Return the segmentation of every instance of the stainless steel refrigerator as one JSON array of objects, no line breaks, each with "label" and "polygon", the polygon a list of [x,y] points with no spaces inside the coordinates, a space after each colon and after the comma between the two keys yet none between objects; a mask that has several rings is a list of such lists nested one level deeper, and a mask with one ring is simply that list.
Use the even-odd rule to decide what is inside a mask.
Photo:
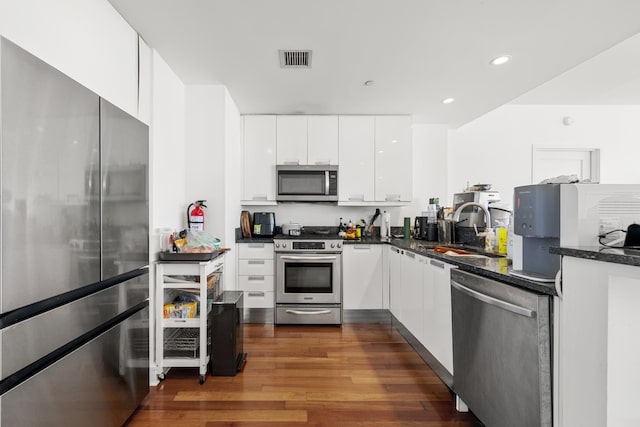
[{"label": "stainless steel refrigerator", "polygon": [[148,393],[149,373],[148,284],[148,127],[120,110],[60,72],[4,38],[0,42],[0,130],[1,238],[0,255],[0,419],[3,426],[121,426]]}]

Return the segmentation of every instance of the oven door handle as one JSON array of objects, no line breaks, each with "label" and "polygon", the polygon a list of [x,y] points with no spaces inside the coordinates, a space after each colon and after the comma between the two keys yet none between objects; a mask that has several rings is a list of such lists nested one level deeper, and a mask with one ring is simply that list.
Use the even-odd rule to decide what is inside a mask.
[{"label": "oven door handle", "polygon": [[335,260],[338,258],[335,256],[281,256],[281,259],[286,260],[306,260],[310,261],[321,260]]},{"label": "oven door handle", "polygon": [[294,310],[288,309],[284,311],[289,314],[300,315],[321,315],[330,314],[333,312],[330,310],[320,310],[312,311]]}]

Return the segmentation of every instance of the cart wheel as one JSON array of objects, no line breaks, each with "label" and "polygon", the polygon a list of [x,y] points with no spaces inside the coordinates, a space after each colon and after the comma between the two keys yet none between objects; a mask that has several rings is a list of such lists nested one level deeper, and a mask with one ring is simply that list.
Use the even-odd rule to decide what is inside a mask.
[{"label": "cart wheel", "polygon": [[199,382],[200,385],[204,384],[206,377],[205,375],[200,375]]},{"label": "cart wheel", "polygon": [[157,378],[161,381],[163,381],[165,378],[165,373],[161,373],[157,375]]}]

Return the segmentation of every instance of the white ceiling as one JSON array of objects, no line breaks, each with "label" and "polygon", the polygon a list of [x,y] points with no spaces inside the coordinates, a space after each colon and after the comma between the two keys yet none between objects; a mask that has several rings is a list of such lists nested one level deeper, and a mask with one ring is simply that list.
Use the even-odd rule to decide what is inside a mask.
[{"label": "white ceiling", "polygon": [[[122,15],[165,60],[185,84],[225,84],[242,113],[313,114],[413,114],[415,122],[444,123],[456,127],[520,96],[640,32],[640,1],[627,0],[272,0],[109,0]],[[312,70],[279,69],[278,49],[313,49]],[[537,103],[555,103],[549,97],[566,88],[566,82],[543,86],[541,93],[532,92],[522,99]],[[603,82],[611,76],[605,63],[597,67],[598,77],[586,70],[580,79],[599,77]],[[501,54],[511,54],[514,60],[500,67],[489,65],[489,60]],[[627,70],[615,69],[612,77],[637,77]],[[618,82],[615,94],[619,99],[625,94],[625,84]],[[454,104],[442,105],[441,99],[454,96]],[[596,85],[602,94],[610,89],[602,82]],[[580,93],[591,84],[584,83],[573,90]],[[374,86],[364,87],[365,80],[374,80]],[[583,94],[581,100],[593,100],[592,96]],[[572,92],[567,90],[563,94],[567,100]]]}]

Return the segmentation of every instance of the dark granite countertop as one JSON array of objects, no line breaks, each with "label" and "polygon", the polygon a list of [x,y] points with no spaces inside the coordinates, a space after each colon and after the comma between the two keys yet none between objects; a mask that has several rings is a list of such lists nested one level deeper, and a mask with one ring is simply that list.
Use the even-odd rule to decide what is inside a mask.
[{"label": "dark granite countertop", "polygon": [[[477,258],[473,258],[449,255],[434,251],[433,248],[440,245],[440,243],[415,240],[396,239],[392,239],[389,243],[394,246],[422,255],[441,260],[448,263],[456,266],[461,270],[476,274],[538,293],[556,296],[557,294],[553,283],[547,283],[537,282],[510,275],[511,267],[511,261],[505,257],[492,255],[491,257]],[[472,249],[464,245],[455,244],[446,246],[463,249]],[[480,255],[485,251],[478,250],[474,248]]]},{"label": "dark granite countertop", "polygon": [[559,255],[600,261],[633,266],[640,266],[640,250],[627,248],[599,247],[550,247],[550,253]]},{"label": "dark granite countertop", "polygon": [[[505,257],[490,254],[486,257],[476,258],[448,255],[432,250],[441,243],[410,239],[385,239],[378,237],[367,237],[356,240],[343,240],[344,245],[373,244],[390,244],[398,248],[443,261],[456,266],[462,270],[535,292],[550,295],[557,295],[555,288],[553,283],[546,283],[536,282],[510,275],[511,267],[511,262]],[[273,239],[243,239],[237,236],[236,243],[254,243],[273,242]],[[460,244],[449,244],[445,246],[463,249],[469,249],[482,255],[485,251]],[[638,265],[640,265],[640,251],[639,251]]]},{"label": "dark granite countertop", "polygon": [[442,243],[410,239],[383,239],[376,237],[374,238],[365,238],[358,240],[344,240],[344,245],[371,244],[390,244],[396,247],[443,261],[456,266],[461,270],[476,274],[525,289],[544,294],[556,296],[557,294],[553,283],[541,283],[510,275],[511,268],[511,262],[505,257],[488,254],[479,248],[458,244],[448,244],[444,246],[469,250],[481,255],[486,254],[485,258],[476,258],[448,255],[432,250],[437,246],[442,246]]}]

